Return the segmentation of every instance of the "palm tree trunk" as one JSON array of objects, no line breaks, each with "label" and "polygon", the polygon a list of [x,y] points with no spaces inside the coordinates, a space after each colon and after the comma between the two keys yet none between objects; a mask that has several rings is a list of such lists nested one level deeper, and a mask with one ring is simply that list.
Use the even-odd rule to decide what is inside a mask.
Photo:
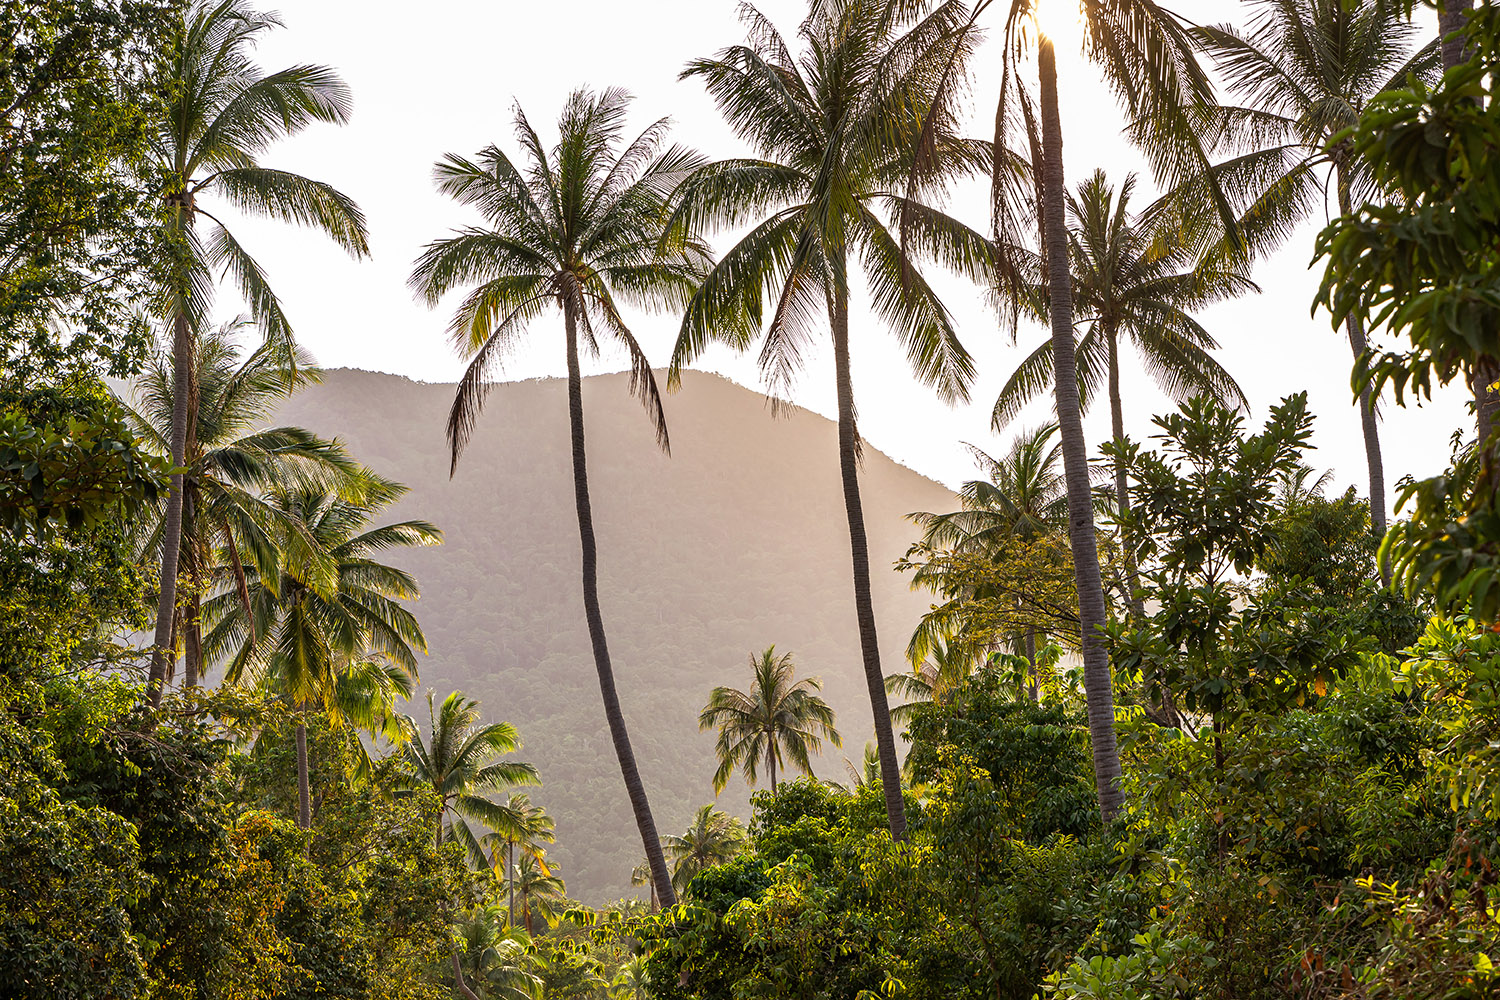
[{"label": "palm tree trunk", "polygon": [[[1108,353],[1108,386],[1111,415],[1112,435],[1117,447],[1123,445],[1125,438],[1123,423],[1123,412],[1120,385],[1117,332],[1112,327],[1107,331]],[[1137,593],[1140,589],[1139,572],[1134,553],[1122,533],[1122,543],[1125,549],[1126,586],[1128,590],[1127,603],[1132,620],[1137,622],[1144,617],[1143,603]],[[1125,467],[1117,464],[1115,475],[1117,508],[1122,525],[1129,510],[1128,482]]]},{"label": "palm tree trunk", "polygon": [[[201,612],[202,600],[201,582],[203,561],[199,552],[191,543],[185,549],[179,548],[179,563],[186,556],[184,570],[188,586],[187,605],[184,611],[183,631],[184,645],[185,688],[195,687],[199,682],[202,670]],[[184,483],[184,521],[183,536],[189,540],[198,537],[195,529],[199,502],[198,492],[192,480]]]},{"label": "palm tree trunk", "polygon": [[1102,633],[1106,620],[1106,607],[1098,560],[1086,448],[1081,421],[1073,330],[1071,276],[1069,271],[1061,129],[1054,47],[1050,39],[1042,37],[1038,47],[1042,127],[1045,251],[1048,273],[1056,399],[1069,511],[1069,536],[1078,595],[1084,680],[1096,786],[1102,818],[1112,820],[1123,803],[1120,765],[1115,735],[1112,684],[1109,660]]},{"label": "palm tree trunk", "polygon": [[509,909],[508,926],[514,927],[515,907],[515,870],[514,853],[515,845],[514,841],[507,841],[507,881],[509,889]]},{"label": "palm tree trunk", "polygon": [[300,828],[304,830],[310,829],[311,819],[309,767],[308,757],[306,727],[305,723],[299,721],[296,727],[296,757],[298,788],[298,823]]},{"label": "palm tree trunk", "polygon": [[593,525],[587,477],[580,368],[577,337],[577,318],[571,301],[564,306],[567,343],[569,409],[576,506],[582,556],[582,580],[585,611],[605,712],[617,758],[657,891],[666,905],[675,905],[676,899],[644,787],[640,777],[617,692],[598,599],[597,578],[597,547]]},{"label": "palm tree trunk", "polygon": [[1025,634],[1025,650],[1029,666],[1030,684],[1030,696],[1033,703],[1039,703],[1039,678],[1036,655],[1036,639],[1034,627],[1027,627]]},{"label": "palm tree trunk", "polygon": [[[153,708],[159,705],[164,691],[168,666],[173,653],[171,639],[176,598],[176,582],[180,550],[184,496],[184,478],[180,471],[172,474],[163,527],[158,607],[153,647],[147,682],[147,700]],[[180,307],[174,320],[173,365],[173,406],[170,437],[171,460],[175,469],[183,468],[186,446],[193,363],[191,330],[186,313]]]},{"label": "palm tree trunk", "polygon": [[771,790],[774,798],[777,787],[776,770],[776,763],[774,745],[774,735],[769,737],[772,741],[767,752],[767,760],[770,778]]},{"label": "palm tree trunk", "polygon": [[1445,72],[1468,61],[1471,55],[1463,38],[1455,35],[1463,26],[1472,7],[1473,0],[1443,0],[1438,12],[1439,32],[1441,51],[1442,67]]},{"label": "palm tree trunk", "polygon": [[[1368,386],[1361,385],[1358,402],[1369,476],[1369,504],[1372,529],[1375,534],[1383,538],[1387,530],[1387,521],[1384,473],[1377,421],[1373,408],[1373,402]],[[1347,216],[1352,210],[1351,189],[1347,163],[1341,159],[1336,166],[1337,193],[1340,213]],[[1363,356],[1367,348],[1367,341],[1362,321],[1352,312],[1345,323],[1352,352],[1357,360]],[[1389,587],[1391,580],[1389,567],[1383,564],[1379,568],[1381,582]]]},{"label": "palm tree trunk", "polygon": [[906,826],[899,768],[879,652],[871,589],[867,538],[858,481],[859,447],[850,369],[847,292],[835,291],[831,307],[831,322],[834,346],[838,416],[839,456],[850,541],[856,611],[864,669],[873,712],[874,727],[889,825],[893,839],[899,842],[905,839]]}]

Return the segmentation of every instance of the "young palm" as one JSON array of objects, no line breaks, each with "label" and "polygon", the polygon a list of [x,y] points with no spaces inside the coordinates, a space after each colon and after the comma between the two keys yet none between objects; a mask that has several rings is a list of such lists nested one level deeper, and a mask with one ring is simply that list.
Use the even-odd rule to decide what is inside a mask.
[{"label": "young palm", "polygon": [[[336,441],[326,441],[299,427],[264,427],[280,402],[306,384],[319,382],[322,373],[299,351],[289,359],[282,344],[266,344],[243,359],[232,343],[233,333],[243,324],[233,323],[205,333],[195,351],[196,417],[184,455],[179,565],[188,586],[174,629],[184,648],[187,687],[196,684],[202,677],[201,605],[211,582],[215,556],[223,552],[238,591],[245,582],[242,551],[265,563],[282,538],[305,550],[306,533],[263,495],[277,483],[306,482],[358,490],[361,469]],[[134,385],[135,407],[129,410],[134,429],[152,452],[169,456],[174,403],[172,359],[159,356]],[[143,553],[159,553],[163,544],[164,497],[143,546]]]},{"label": "young palm", "polygon": [[[907,247],[988,285],[992,255],[987,239],[915,198],[942,190],[937,182],[906,193],[911,155],[924,120],[944,122],[933,143],[943,176],[988,166],[988,145],[959,139],[952,131],[952,114],[934,87],[944,65],[963,64],[967,44],[951,41],[964,13],[960,4],[918,5],[878,0],[815,2],[799,34],[804,52],[799,59],[769,21],[748,5],[741,7],[751,35],[748,42],[691,63],[682,76],[701,78],[731,127],[754,148],[757,157],[719,161],[696,172],[680,189],[676,220],[684,228],[753,226],[722,258],[693,297],[684,315],[672,363],[672,380],[715,340],[745,351],[761,333],[760,365],[774,393],[785,389],[800,366],[806,344],[826,329],[832,342],[838,415],[839,460],[849,529],[856,618],[880,756],[890,829],[896,840],[904,837],[905,821],[896,751],[884,688],[870,585],[868,543],[858,479],[860,450],[850,369],[851,269],[862,264],[875,314],[899,337],[915,375],[949,401],[965,399],[975,370],[944,305],[907,252]],[[895,215],[905,215],[905,243],[892,229]]]},{"label": "young palm", "polygon": [[[255,682],[280,694],[301,713],[317,706],[335,720],[343,720],[341,689],[378,682],[370,671],[416,677],[416,651],[426,651],[426,639],[415,617],[398,601],[418,597],[416,581],[407,573],[373,558],[385,549],[437,544],[442,534],[426,521],[410,520],[371,528],[372,515],[397,500],[407,488],[365,472],[361,497],[352,500],[313,486],[277,486],[267,498],[282,522],[296,525],[297,539],[283,535],[269,552],[257,555],[255,571],[242,589],[229,586],[203,606],[205,659],[226,661],[225,683]],[[305,723],[296,726],[300,825],[311,826]],[[316,559],[298,557],[306,549],[316,554]],[[365,680],[348,679],[357,670]],[[229,577],[222,566],[216,576]]]},{"label": "young palm", "polygon": [[[515,885],[513,875],[517,861],[517,854],[532,857],[546,870],[545,845],[555,842],[555,822],[542,807],[531,803],[528,794],[518,793],[510,796],[504,807],[508,815],[508,823],[482,838],[480,844],[491,852],[491,868],[504,868],[509,890],[509,911],[512,924],[515,916]],[[494,860],[496,851],[503,851],[499,861]]]},{"label": "young palm", "polygon": [[556,925],[556,904],[565,899],[565,885],[561,877],[555,874],[555,868],[549,869],[535,858],[524,854],[510,877],[520,900],[522,923],[528,935],[534,933],[534,918],[539,917],[550,926]]},{"label": "young palm", "polygon": [[[1441,46],[1437,39],[1413,52],[1417,31],[1402,0],[1245,0],[1255,14],[1246,31],[1227,25],[1194,29],[1196,40],[1219,68],[1231,93],[1245,104],[1216,109],[1212,118],[1212,135],[1222,149],[1238,154],[1213,169],[1222,187],[1237,194],[1242,212],[1239,229],[1251,250],[1268,251],[1290,236],[1296,225],[1325,205],[1329,188],[1334,191],[1337,214],[1346,215],[1374,193],[1368,169],[1337,136],[1354,125],[1372,98],[1383,91],[1404,86],[1411,75],[1431,81],[1440,70]],[[1358,398],[1369,476],[1369,500],[1373,527],[1382,535],[1386,530],[1385,481],[1376,418],[1368,389]],[[1356,359],[1366,351],[1366,332],[1357,317],[1350,315],[1345,328]]]},{"label": "young palm", "polygon": [[617,302],[655,309],[682,305],[706,269],[707,251],[691,238],[663,239],[666,199],[682,175],[700,164],[699,156],[678,146],[663,149],[666,121],[654,123],[627,145],[622,143],[628,96],[614,89],[596,95],[582,90],[572,93],[559,121],[560,142],[549,152],[518,107],[515,118],[517,136],[528,160],[522,169],[495,145],[484,150],[476,162],[450,154],[434,168],[438,190],[480,211],[490,228],[471,228],[427,246],[410,277],[413,288],[432,306],[451,290],[472,285],[449,326],[456,348],[472,359],[457,391],[446,427],[454,469],[477,419],[492,371],[532,324],[555,307],[563,316],[576,509],[582,554],[582,584],[585,613],[608,724],[634,816],[663,898],[671,896],[667,870],[619,701],[598,598],[597,549],[587,477],[579,343],[597,355],[599,335],[622,345],[631,360],[632,389],[641,398],[664,451],[669,445],[665,417],[652,368],[619,311]]},{"label": "young palm", "polygon": [[723,686],[714,689],[699,718],[700,730],[718,729],[716,752],[720,763],[713,779],[716,794],[722,790],[736,767],[741,769],[748,783],[756,783],[762,762],[767,769],[772,793],[776,791],[778,765],[784,767],[784,755],[803,773],[811,774],[810,753],[820,751],[823,738],[840,747],[842,739],[834,726],[835,712],[817,693],[822,685],[816,677],[793,682],[794,664],[790,652],[777,657],[773,646],[749,658],[755,681],[749,693]]},{"label": "young palm", "polygon": [[495,1000],[539,1000],[543,995],[543,983],[536,973],[536,959],[529,951],[527,938],[505,920],[503,911],[497,906],[489,906],[472,914],[458,924],[458,970],[467,984],[478,986],[483,997]]},{"label": "young palm", "polygon": [[[1020,431],[1005,456],[997,459],[977,447],[969,446],[985,477],[963,483],[959,493],[961,510],[944,513],[915,512],[907,516],[923,530],[920,551],[939,556],[916,566],[911,586],[928,588],[949,598],[921,620],[908,645],[908,659],[917,666],[914,674],[892,675],[903,680],[887,682],[920,691],[922,665],[935,657],[963,662],[967,670],[986,650],[961,639],[964,610],[977,600],[1001,600],[1006,596],[955,581],[953,561],[941,555],[999,560],[1016,542],[1029,543],[1065,530],[1068,522],[1068,501],[1065,482],[1058,470],[1061,446],[1053,440],[1059,427],[1049,424]],[[1014,641],[1033,665],[1036,657],[1036,629],[1028,626]]]},{"label": "young palm", "polygon": [[[291,328],[260,265],[204,202],[211,197],[230,209],[319,229],[356,257],[369,253],[363,216],[353,200],[328,185],[293,173],[262,166],[256,158],[273,143],[319,121],[341,124],[347,120],[350,105],[347,87],[330,68],[301,64],[267,75],[249,57],[260,35],[281,25],[274,15],[256,12],[240,0],[198,1],[186,10],[182,34],[164,71],[157,120],[151,123],[151,154],[164,206],[163,223],[174,251],[160,295],[161,313],[173,326],[173,380],[169,448],[174,466],[183,467],[196,413],[193,357],[218,275],[229,276],[269,341],[291,348]],[[147,691],[154,705],[160,700],[169,663],[184,500],[182,476],[174,476],[163,523],[159,601]]]},{"label": "young palm", "polygon": [[693,822],[682,836],[669,836],[665,842],[665,849],[673,865],[673,880],[680,894],[692,879],[709,867],[731,861],[745,847],[746,835],[738,819],[708,804],[700,807],[695,814]]},{"label": "young palm", "polygon": [[439,846],[447,839],[461,843],[473,868],[486,867],[490,861],[472,824],[484,825],[503,836],[521,837],[523,819],[517,811],[488,797],[517,785],[541,784],[535,768],[529,763],[498,759],[521,748],[519,733],[509,722],[482,723],[479,703],[454,691],[434,710],[432,694],[428,692],[429,728],[425,742],[415,719],[404,717],[408,738],[402,749],[410,786],[431,789],[441,802],[434,838]]}]

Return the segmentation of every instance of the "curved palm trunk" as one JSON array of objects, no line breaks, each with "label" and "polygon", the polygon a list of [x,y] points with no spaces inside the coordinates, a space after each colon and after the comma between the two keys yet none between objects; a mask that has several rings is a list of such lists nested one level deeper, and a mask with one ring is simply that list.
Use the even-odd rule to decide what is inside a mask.
[{"label": "curved palm trunk", "polygon": [[859,442],[856,429],[850,366],[847,295],[836,292],[831,306],[837,391],[839,456],[847,518],[849,527],[856,610],[864,669],[873,711],[874,724],[884,795],[892,838],[898,842],[905,839],[906,823],[900,773],[879,653],[871,589],[867,538],[858,483]]},{"label": "curved palm trunk", "polygon": [[593,525],[587,477],[580,369],[577,336],[577,320],[572,303],[564,305],[566,327],[569,406],[575,497],[582,555],[582,578],[585,612],[608,725],[628,795],[658,894],[667,906],[677,902],[647,798],[630,742],[616,688],[598,599],[597,578],[597,547]]},{"label": "curved palm trunk", "polygon": [[[1387,533],[1387,521],[1384,473],[1377,421],[1370,392],[1367,386],[1361,386],[1358,402],[1369,476],[1369,502],[1372,530],[1381,538]],[[1346,322],[1346,329],[1352,352],[1357,361],[1367,351],[1367,341],[1363,324],[1359,317],[1351,313]],[[1340,213],[1347,216],[1352,210],[1352,200],[1347,165],[1340,161],[1336,169]],[[1379,568],[1381,582],[1388,587],[1391,583],[1390,568],[1383,564]]]},{"label": "curved palm trunk", "polygon": [[[173,472],[162,534],[162,549],[157,616],[147,687],[147,699],[152,707],[159,706],[165,687],[167,672],[173,652],[172,635],[184,502],[184,476],[179,472]],[[186,314],[179,308],[174,319],[173,363],[173,405],[170,439],[171,462],[175,468],[183,468],[186,447],[192,374],[193,355],[190,325]]]},{"label": "curved palm trunk", "polygon": [[1055,57],[1052,41],[1042,38],[1038,47],[1043,148],[1045,259],[1051,263],[1048,272],[1057,413],[1067,490],[1070,541],[1078,595],[1084,677],[1094,770],[1101,815],[1108,822],[1124,803],[1119,781],[1121,774],[1114,725],[1113,695],[1109,661],[1101,632],[1106,623],[1106,608],[1098,560],[1085,441],[1081,421],[1072,320],[1072,292],[1068,258],[1062,141]]},{"label": "curved palm trunk", "polygon": [[[1107,331],[1108,355],[1108,387],[1111,412],[1111,430],[1116,445],[1122,445],[1125,440],[1119,370],[1117,332],[1112,328]],[[1137,593],[1140,588],[1139,571],[1134,554],[1126,543],[1125,556],[1126,586],[1128,590],[1127,603],[1132,620],[1139,621],[1144,615],[1143,603]],[[1123,466],[1117,465],[1115,475],[1117,508],[1122,522],[1129,511],[1129,497],[1126,471]]]},{"label": "curved palm trunk", "polygon": [[299,721],[296,727],[296,757],[298,788],[298,823],[300,828],[304,830],[310,829],[311,817],[309,770],[306,725]]}]

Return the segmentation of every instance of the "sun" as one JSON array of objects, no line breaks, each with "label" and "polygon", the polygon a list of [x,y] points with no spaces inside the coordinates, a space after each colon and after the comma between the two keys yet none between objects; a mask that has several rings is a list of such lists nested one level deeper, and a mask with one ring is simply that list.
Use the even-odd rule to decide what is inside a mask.
[{"label": "sun", "polygon": [[1082,6],[1079,0],[1032,0],[1033,17],[1040,32],[1052,41],[1058,52],[1075,52],[1081,48],[1084,40],[1084,30]]}]

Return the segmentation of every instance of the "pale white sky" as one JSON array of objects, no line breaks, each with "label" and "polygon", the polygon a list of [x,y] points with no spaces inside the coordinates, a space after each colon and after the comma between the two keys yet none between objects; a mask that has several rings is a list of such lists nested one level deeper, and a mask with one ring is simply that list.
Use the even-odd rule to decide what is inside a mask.
[{"label": "pale white sky", "polygon": [[[675,79],[686,61],[743,39],[734,0],[574,0],[570,3],[434,0],[418,5],[279,0],[286,28],[265,38],[257,56],[267,71],[306,61],[326,63],[340,70],[355,94],[354,120],[347,128],[317,127],[273,149],[263,161],[333,183],[354,197],[368,214],[374,258],[353,263],[322,237],[250,219],[234,224],[243,241],[266,267],[300,339],[323,365],[393,372],[423,381],[454,381],[464,368],[443,337],[448,314],[415,303],[405,286],[411,263],[424,244],[474,219],[432,190],[430,166],[445,151],[469,155],[495,141],[512,153],[511,106],[518,99],[544,136],[569,91],[580,85],[627,87],[634,95],[638,125],[669,115],[676,123],[675,138],[715,157],[744,153],[697,82]],[[1258,423],[1270,402],[1306,388],[1317,416],[1313,465],[1334,470],[1338,485],[1366,485],[1360,429],[1348,386],[1351,356],[1345,339],[1309,309],[1322,269],[1309,269],[1318,220],[1254,275],[1264,293],[1207,310],[1200,318],[1224,346],[1219,358],[1246,388]],[[952,486],[973,475],[964,440],[998,453],[1005,445],[989,431],[989,407],[1012,368],[1046,336],[1039,328],[1024,329],[1014,346],[972,286],[944,277],[936,279],[980,368],[971,405],[950,409],[912,380],[895,340],[859,310],[854,314],[854,379],[863,436],[899,461]],[[1067,54],[1061,62],[1063,123],[1070,184],[1101,166],[1117,179],[1133,169],[1144,175],[1136,197],[1143,206],[1154,193],[1140,156],[1120,137],[1121,111],[1089,66]],[[1446,463],[1449,433],[1467,420],[1459,394],[1451,393],[1419,410],[1385,406],[1382,428],[1389,485],[1403,473],[1430,474]],[[509,363],[505,378],[562,375],[561,320],[535,326],[531,344]],[[1127,433],[1149,434],[1149,417],[1171,406],[1142,373],[1129,366],[1124,377]],[[793,395],[796,402],[825,414],[833,413],[831,356],[815,349]],[[971,96],[974,134],[989,135],[998,80],[992,44],[980,50]],[[654,362],[665,365],[675,337],[675,318],[641,316],[632,329]],[[716,348],[699,364],[748,386],[761,387],[754,359]],[[1178,12],[1202,23],[1243,18],[1233,0],[1182,0]],[[978,186],[958,194],[948,210],[986,231],[986,194]],[[801,16],[802,0],[767,0],[759,6],[790,34]],[[1087,422],[1092,441],[1108,437],[1107,413],[1101,405]],[[1036,403],[1020,423],[1044,420],[1045,405]],[[606,356],[594,371],[623,368],[622,358]],[[226,294],[219,311],[232,314],[237,306]]]}]

